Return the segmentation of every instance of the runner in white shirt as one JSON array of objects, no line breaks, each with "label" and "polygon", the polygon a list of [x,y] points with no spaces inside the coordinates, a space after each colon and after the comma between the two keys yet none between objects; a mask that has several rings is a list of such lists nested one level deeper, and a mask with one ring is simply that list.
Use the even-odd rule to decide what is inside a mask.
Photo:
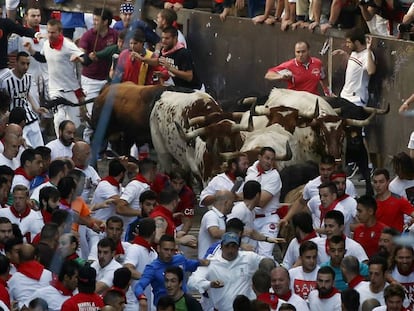
[{"label": "runner in white shirt", "polygon": [[92,263],[91,267],[95,269],[97,274],[96,279],[96,288],[95,293],[101,294],[108,289],[113,286],[113,281],[114,271],[123,266],[117,262],[114,257],[116,248],[115,244],[112,240],[108,238],[103,238],[98,244],[98,260]]},{"label": "runner in white shirt", "polygon": [[408,311],[413,309],[404,308],[404,300],[406,297],[406,293],[403,287],[399,284],[391,284],[385,288],[384,292],[385,306],[375,307],[377,308],[372,309],[372,311]]},{"label": "runner in white shirt", "polygon": [[264,257],[252,252],[239,251],[240,241],[240,236],[232,232],[228,232],[223,235],[221,244],[222,248],[221,256],[211,256],[209,265],[203,269],[197,278],[190,277],[187,285],[189,289],[196,290],[202,293],[209,289],[209,295],[213,302],[215,309],[222,311],[233,311],[232,304],[236,295],[245,295],[250,299],[254,299],[255,296],[251,286],[251,277],[258,268],[260,262]]},{"label": "runner in white shirt", "polygon": [[341,297],[340,293],[334,286],[335,273],[331,267],[326,266],[319,269],[317,275],[317,289],[310,292],[309,297],[309,307],[311,311],[315,310],[338,311],[342,311],[341,302]]},{"label": "runner in white shirt", "polygon": [[290,289],[290,276],[288,271],[283,267],[275,267],[271,272],[271,289],[277,296],[291,304],[295,306],[297,310],[304,311],[309,311],[308,305],[307,305],[306,301],[296,294]]},{"label": "runner in white shirt", "polygon": [[404,288],[408,299],[408,303],[404,303],[404,307],[408,308],[409,310],[413,310],[414,306],[414,294],[413,290],[414,286],[414,272],[413,268],[414,264],[414,249],[410,246],[406,246],[398,245],[395,249],[394,254],[394,258],[392,258],[391,276],[394,282],[401,284]]},{"label": "runner in white shirt", "polygon": [[[155,223],[154,219],[150,218],[144,218],[139,221],[139,223],[137,235],[134,239],[131,245],[127,250],[125,259],[124,266],[131,270],[133,282],[131,284],[131,288],[134,288],[136,282],[140,277],[143,272],[146,265],[150,263],[158,257],[158,255],[154,248],[151,245],[153,242],[155,231]],[[151,305],[153,304],[153,300],[152,289],[150,285],[145,289],[144,293]]]},{"label": "runner in white shirt", "polygon": [[314,242],[310,241],[306,241],[301,244],[299,249],[302,266],[295,267],[289,270],[290,280],[290,285],[291,291],[298,295],[305,300],[307,300],[309,294],[312,290],[316,288],[316,282],[317,272],[319,268],[317,265],[317,260],[318,246]]},{"label": "runner in white shirt", "polygon": [[28,306],[30,301],[36,298],[40,297],[45,300],[48,304],[49,311],[60,311],[63,303],[72,296],[77,287],[78,271],[78,264],[74,261],[68,261],[63,261],[59,274],[56,279],[53,280],[50,285],[36,290],[31,297],[27,301],[24,305]]},{"label": "runner in white shirt", "polygon": [[[243,183],[241,182],[237,182],[237,178],[242,181],[246,175],[246,173],[249,164],[247,156],[241,153],[237,158],[229,160],[227,163],[229,169],[224,173],[219,174],[212,178],[205,189],[201,192],[200,197],[200,206],[202,207],[210,205],[214,202],[216,192],[219,190],[227,190],[231,191],[232,189],[237,193],[242,189]],[[239,185],[236,190],[232,188],[236,186],[234,185]]]},{"label": "runner in white shirt", "polygon": [[[261,185],[262,190],[258,207],[255,209],[256,217],[254,222],[256,230],[265,236],[277,238],[278,233],[278,224],[280,219],[277,213],[280,204],[279,199],[282,186],[281,180],[278,171],[272,167],[276,159],[276,154],[273,148],[269,147],[263,147],[259,153],[258,160],[248,169],[245,181],[254,180],[258,181]],[[258,242],[257,253],[267,257],[273,257],[273,244],[266,242]]]},{"label": "runner in white shirt", "polygon": [[385,305],[384,293],[384,289],[389,285],[386,281],[385,274],[387,271],[388,265],[386,259],[379,256],[375,256],[370,259],[368,264],[369,268],[369,282],[365,284],[365,282],[359,289],[361,307],[365,300],[374,298],[379,301],[381,305]]},{"label": "runner in white shirt", "polygon": [[74,139],[76,132],[76,128],[75,123],[69,120],[64,120],[59,124],[58,131],[58,138],[49,142],[46,146],[51,149],[51,159],[52,161],[57,158],[72,158],[72,148],[74,144]]},{"label": "runner in white shirt", "polygon": [[208,248],[214,243],[220,240],[225,231],[227,215],[232,211],[234,197],[233,193],[227,190],[219,190],[215,195],[215,199],[214,206],[207,212],[203,216],[201,220],[198,238],[198,258],[203,258]]}]

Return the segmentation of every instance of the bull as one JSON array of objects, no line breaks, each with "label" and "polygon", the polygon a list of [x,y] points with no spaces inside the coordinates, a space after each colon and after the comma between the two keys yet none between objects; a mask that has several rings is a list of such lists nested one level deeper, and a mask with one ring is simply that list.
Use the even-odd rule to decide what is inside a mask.
[{"label": "bull", "polygon": [[[240,132],[243,128],[232,120],[223,119],[222,110],[216,101],[208,94],[197,91],[191,94],[185,94],[166,91],[155,104],[150,116],[150,126],[153,145],[157,153],[160,166],[167,172],[171,171],[174,160],[185,169],[191,170],[195,177],[204,183],[212,176],[222,163],[219,156],[221,152],[235,151],[241,147],[242,142]],[[204,126],[200,127],[204,122]]]}]

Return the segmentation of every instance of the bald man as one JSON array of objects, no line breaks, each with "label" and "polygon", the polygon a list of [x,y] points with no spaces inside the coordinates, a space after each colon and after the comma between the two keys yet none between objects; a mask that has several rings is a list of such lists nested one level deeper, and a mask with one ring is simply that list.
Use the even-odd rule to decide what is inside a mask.
[{"label": "bald man", "polygon": [[201,221],[199,234],[198,239],[198,257],[203,258],[208,248],[214,243],[220,240],[222,236],[225,232],[225,228],[227,217],[227,215],[231,213],[233,207],[234,199],[234,194],[227,190],[218,190],[215,195],[215,199],[212,209],[205,213]]},{"label": "bald man", "polygon": [[4,137],[3,141],[4,149],[2,153],[0,153],[0,165],[5,165],[9,167],[14,170],[16,170],[20,165],[20,161],[18,157],[17,157],[21,143],[21,138],[20,138],[16,135],[12,133],[7,133]]},{"label": "bald man", "polygon": [[[19,154],[19,156],[26,147],[26,144],[24,139],[23,136],[23,131],[22,127],[17,124],[11,123],[10,123],[5,127],[4,134],[3,138],[4,137],[8,134],[12,134],[16,135],[19,138],[21,147],[20,146]],[[3,141],[0,141],[0,152],[3,152],[4,150],[4,145]]]},{"label": "bald man", "polygon": [[19,310],[23,306],[33,294],[33,292],[37,289],[48,286],[52,279],[52,273],[44,268],[39,262],[35,260],[35,248],[30,244],[22,244],[18,253],[20,262],[17,270],[8,281],[8,285],[11,301],[18,301]]}]

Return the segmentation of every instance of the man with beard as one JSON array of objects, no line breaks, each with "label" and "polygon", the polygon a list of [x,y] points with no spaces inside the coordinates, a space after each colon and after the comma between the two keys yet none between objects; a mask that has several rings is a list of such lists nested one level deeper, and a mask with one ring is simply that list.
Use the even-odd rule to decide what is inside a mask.
[{"label": "man with beard", "polygon": [[[169,74],[172,78],[174,85],[191,89],[195,89],[204,91],[204,87],[196,73],[194,65],[190,51],[185,48],[183,44],[178,42],[178,32],[176,28],[172,27],[163,28],[161,38],[162,46],[161,55],[158,60],[158,64],[163,66],[167,69]],[[150,59],[146,62],[151,65],[154,60]]]},{"label": "man with beard", "polygon": [[317,289],[310,292],[309,297],[309,308],[312,310],[320,310],[341,311],[341,297],[340,293],[334,286],[335,272],[330,267],[326,266],[319,269],[317,275]]},{"label": "man with beard", "polygon": [[51,161],[59,157],[63,157],[70,158],[72,157],[72,148],[74,144],[74,139],[76,132],[76,128],[75,123],[70,120],[64,120],[59,124],[58,131],[58,138],[49,142],[46,146],[51,149]]},{"label": "man with beard", "polygon": [[213,178],[211,180],[201,193],[200,196],[200,206],[203,207],[211,205],[214,202],[216,193],[219,190],[228,190],[237,193],[242,189],[243,184],[237,181],[239,180],[243,181],[246,175],[247,170],[249,165],[248,159],[246,154],[241,154],[237,157],[227,161],[227,170],[223,173],[217,175]]},{"label": "man with beard", "polygon": [[394,237],[396,237],[400,235],[400,234],[396,229],[392,228],[384,228],[381,233],[380,238],[378,243],[378,247],[379,251],[378,255],[383,257],[388,261],[389,258],[393,253],[396,246],[394,242],[393,241]]},{"label": "man with beard", "polygon": [[296,306],[297,310],[305,311],[309,311],[308,305],[307,305],[306,301],[296,294],[290,289],[290,276],[288,271],[283,267],[277,267],[272,270],[270,275],[271,279],[271,289],[278,297],[295,306]]},{"label": "man with beard", "polygon": [[[414,251],[412,246],[404,246],[400,245],[395,248],[392,259],[391,268],[391,283],[400,283],[405,289],[406,294],[407,292],[407,297],[410,304],[408,308],[409,310],[413,310],[414,306],[414,294],[412,290],[414,283]],[[385,297],[386,302],[387,302],[387,298]],[[385,296],[385,291],[383,295]]]}]

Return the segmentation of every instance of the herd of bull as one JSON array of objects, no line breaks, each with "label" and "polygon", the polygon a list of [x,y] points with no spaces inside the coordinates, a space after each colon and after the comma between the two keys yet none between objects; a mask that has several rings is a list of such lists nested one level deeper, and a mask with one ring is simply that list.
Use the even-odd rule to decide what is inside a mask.
[{"label": "herd of bull", "polygon": [[[344,160],[344,145],[347,141],[347,158],[354,158],[355,162],[360,162],[361,173],[369,176],[367,155],[358,148],[363,148],[362,141],[361,128],[369,124],[375,115],[388,113],[390,109],[379,109],[368,107],[359,107],[341,98],[333,97],[321,97],[305,92],[274,88],[263,106],[257,106],[255,99],[247,98],[243,102],[252,104],[250,110],[245,112],[225,112],[222,108],[209,94],[198,91],[183,91],[160,86],[138,86],[131,83],[114,84],[104,90],[95,101],[91,121],[92,128],[96,128],[102,112],[110,102],[112,109],[107,127],[106,136],[116,151],[121,154],[129,154],[129,149],[134,143],[138,146],[148,142],[152,142],[162,170],[169,172],[174,162],[189,170],[204,183],[220,170],[224,161],[242,152],[247,154],[251,163],[255,160],[261,147],[269,146],[275,149],[277,155],[279,169],[310,160],[317,161],[321,154],[332,154],[339,162]],[[355,137],[360,137],[360,143],[355,143]],[[361,166],[366,164],[366,173]]]}]

